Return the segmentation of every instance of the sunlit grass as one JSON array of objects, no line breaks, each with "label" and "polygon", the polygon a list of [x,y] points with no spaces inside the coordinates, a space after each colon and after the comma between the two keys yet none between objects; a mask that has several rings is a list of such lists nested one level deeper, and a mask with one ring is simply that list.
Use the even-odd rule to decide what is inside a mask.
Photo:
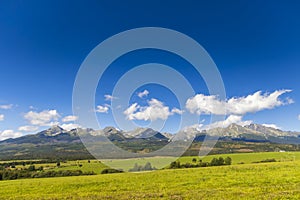
[{"label": "sunlit grass", "polygon": [[143,198],[152,199],[300,199],[300,161],[282,162],[258,164],[250,164],[218,167],[214,167],[191,169],[165,170],[143,173],[127,173],[89,176],[35,179],[26,179],[10,181],[0,181],[0,199],[145,199]]}]

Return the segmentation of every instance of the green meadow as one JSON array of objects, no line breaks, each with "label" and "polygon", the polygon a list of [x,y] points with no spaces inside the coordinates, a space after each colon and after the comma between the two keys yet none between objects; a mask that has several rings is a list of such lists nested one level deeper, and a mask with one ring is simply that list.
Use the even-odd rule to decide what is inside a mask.
[{"label": "green meadow", "polygon": [[284,162],[257,164],[251,164],[191,169],[161,170],[152,172],[136,173],[127,173],[89,176],[54,178],[26,179],[0,182],[0,198],[3,199],[300,199],[300,161],[290,162]]},{"label": "green meadow", "polygon": [[[57,167],[55,163],[35,164],[36,168],[42,166],[46,170],[52,170],[56,171],[63,170],[80,170],[84,172],[90,172],[92,171],[99,175],[103,169],[110,168],[107,166],[122,166],[123,170],[127,171],[133,167],[135,163],[140,165],[144,165],[149,161],[153,167],[159,168],[164,163],[169,163],[173,161],[173,158],[165,157],[152,157],[150,158],[122,159],[123,160],[104,160],[100,161],[96,160],[82,160],[62,162],[60,163],[60,167]],[[227,154],[209,155],[202,158],[196,156],[184,157],[179,158],[178,161],[183,164],[186,163],[193,163],[193,159],[196,159],[198,163],[201,159],[204,162],[210,162],[213,158],[217,158],[221,157],[225,158],[229,156],[232,158],[232,165],[249,164],[262,161],[268,159],[274,159],[279,162],[300,161],[300,152],[267,152],[263,153],[249,153]],[[17,168],[22,168],[24,167],[18,164]]]},{"label": "green meadow", "polygon": [[[65,163],[61,163],[61,167],[56,169],[55,164],[49,165],[55,170],[74,170],[79,169],[85,172],[93,171],[99,175],[103,169],[107,168],[106,163],[110,166],[117,166],[115,167],[122,166],[123,170],[127,171],[133,167],[135,163],[140,165],[144,165],[148,162],[150,162],[152,166],[158,168],[163,165],[161,164],[168,163],[168,164],[174,160],[173,158],[165,157],[154,157],[149,158],[126,159],[118,160],[105,160],[101,161],[91,160],[90,163],[86,160],[74,161],[69,161]],[[198,163],[201,159],[204,162],[210,162],[213,158],[217,158],[221,157],[225,158],[229,156],[232,158],[232,165],[243,164],[250,164],[255,162],[259,162],[268,159],[274,159],[279,162],[294,161],[300,160],[300,152],[267,152],[265,153],[249,153],[231,154],[227,154],[209,155],[202,158],[196,156],[186,157],[182,157],[177,160],[182,164],[187,163],[193,163],[193,159],[196,159]]]},{"label": "green meadow", "polygon": [[[229,166],[211,167],[187,169],[175,169],[171,170],[167,169],[150,172],[126,173],[86,176],[53,178],[22,179],[9,181],[0,181],[0,199],[300,199],[300,152],[291,153],[285,152],[283,153],[262,153],[232,154],[209,156],[201,159],[204,161],[209,161],[214,157],[223,157],[230,156],[233,161],[233,165]],[[89,171],[93,170],[97,173],[107,167],[97,161],[91,160],[89,163],[86,159],[81,161],[72,161],[61,164],[60,170],[66,169],[79,169]],[[142,164],[148,159],[139,159],[137,160],[125,160],[124,162],[130,166],[136,163]],[[279,162],[265,163],[252,163],[274,158]],[[193,157],[181,157],[179,162],[192,162]],[[159,160],[165,158],[151,158],[154,166]],[[56,169],[53,163],[47,166]],[[48,164],[41,164],[45,167]]]}]

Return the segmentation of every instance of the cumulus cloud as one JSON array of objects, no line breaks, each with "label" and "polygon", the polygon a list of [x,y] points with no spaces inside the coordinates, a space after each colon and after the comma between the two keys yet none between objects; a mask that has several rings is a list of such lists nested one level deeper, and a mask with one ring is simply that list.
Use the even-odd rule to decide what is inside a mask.
[{"label": "cumulus cloud", "polygon": [[150,99],[152,100],[148,101],[148,106],[141,106],[136,103],[133,104],[124,111],[124,115],[125,114],[127,119],[130,120],[142,120],[147,121],[149,120],[154,121],[159,119],[166,120],[167,118],[175,113],[179,114],[181,112],[179,109],[175,108],[174,107],[171,111],[169,107],[164,105],[163,102],[160,101],[156,99]]},{"label": "cumulus cloud", "polygon": [[174,113],[181,115],[182,115],[184,111],[177,108],[173,108],[171,112]]},{"label": "cumulus cloud", "polygon": [[38,127],[36,126],[31,126],[27,125],[25,126],[21,126],[17,129],[20,131],[27,132],[31,132],[39,130],[38,129]]},{"label": "cumulus cloud", "polygon": [[22,133],[20,132],[15,132],[12,130],[5,130],[1,132],[0,130],[0,141],[3,140],[9,139],[10,138],[14,138],[21,137],[22,135]]},{"label": "cumulus cloud", "polygon": [[31,125],[42,126],[49,126],[56,125],[57,123],[57,121],[60,117],[59,113],[55,110],[45,110],[41,112],[38,112],[30,111],[24,115],[24,117]]},{"label": "cumulus cloud", "polygon": [[139,92],[138,95],[138,97],[142,98],[148,95],[149,93],[149,91],[147,90],[142,91],[144,92]]},{"label": "cumulus cloud", "polygon": [[281,129],[281,127],[280,127],[275,124],[262,124],[263,126],[276,129]]},{"label": "cumulus cloud", "polygon": [[0,105],[0,109],[8,110],[12,108],[13,106],[13,104],[7,104],[5,105]]},{"label": "cumulus cloud", "polygon": [[4,115],[2,114],[0,114],[0,121],[3,121],[4,119]]},{"label": "cumulus cloud", "polygon": [[71,123],[67,123],[69,124],[64,124],[60,125],[61,129],[62,127],[63,129],[68,131],[73,129],[80,128],[81,128],[81,126],[77,124]]},{"label": "cumulus cloud", "polygon": [[106,94],[105,96],[104,94],[105,101],[113,101],[111,100],[116,99],[116,97],[114,97],[111,95]]},{"label": "cumulus cloud", "polygon": [[288,98],[284,100],[278,99],[281,95],[292,91],[290,90],[278,90],[272,93],[264,93],[263,95],[261,91],[259,91],[245,97],[234,97],[228,100],[224,101],[220,100],[217,96],[212,95],[208,96],[202,94],[198,94],[193,97],[188,99],[186,103],[186,107],[191,113],[202,114],[228,115],[244,115],[248,113],[254,113],[263,110],[268,109],[272,109],[276,107],[293,103],[293,100]]},{"label": "cumulus cloud", "polygon": [[78,117],[73,115],[70,115],[65,117],[61,120],[64,122],[70,122],[75,121],[79,118]]},{"label": "cumulus cloud", "polygon": [[107,113],[109,109],[109,106],[107,105],[103,105],[105,106],[98,105],[96,109],[96,112],[101,113]]}]

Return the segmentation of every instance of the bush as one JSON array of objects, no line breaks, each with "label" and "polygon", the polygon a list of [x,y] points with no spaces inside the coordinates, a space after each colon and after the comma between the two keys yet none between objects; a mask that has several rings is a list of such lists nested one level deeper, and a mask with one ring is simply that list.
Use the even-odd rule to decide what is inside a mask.
[{"label": "bush", "polygon": [[210,166],[218,166],[227,165],[231,165],[232,161],[233,160],[229,157],[225,158],[225,161],[223,157],[219,157],[217,160],[217,158],[213,158],[210,163]]},{"label": "bush", "polygon": [[103,170],[102,169],[101,174],[106,174],[117,173],[121,173],[124,171],[115,169],[108,168]]},{"label": "bush", "polygon": [[151,163],[148,162],[144,165],[146,166],[138,165],[136,162],[133,168],[128,170],[130,171],[129,172],[145,171],[151,171],[157,169],[153,167],[152,167]]},{"label": "bush", "polygon": [[255,163],[264,163],[273,162],[277,162],[276,159],[272,158],[274,159],[267,159],[256,162],[252,162]]},{"label": "bush", "polygon": [[225,160],[225,165],[231,165],[232,163],[232,159],[230,157],[226,157]]},{"label": "bush", "polygon": [[180,162],[179,161],[175,161],[170,164],[170,169],[174,169],[181,168]]}]

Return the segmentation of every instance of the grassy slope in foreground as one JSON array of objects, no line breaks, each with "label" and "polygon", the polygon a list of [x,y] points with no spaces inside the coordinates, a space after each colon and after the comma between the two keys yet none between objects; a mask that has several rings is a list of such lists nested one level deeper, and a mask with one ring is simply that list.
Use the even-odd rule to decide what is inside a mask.
[{"label": "grassy slope in foreground", "polygon": [[35,179],[27,179],[11,181],[0,181],[0,199],[145,199],[232,199],[300,199],[300,161],[294,162],[285,162],[258,164],[250,164],[231,166],[190,169],[166,170],[143,173],[133,173],[115,174],[91,176]]}]

